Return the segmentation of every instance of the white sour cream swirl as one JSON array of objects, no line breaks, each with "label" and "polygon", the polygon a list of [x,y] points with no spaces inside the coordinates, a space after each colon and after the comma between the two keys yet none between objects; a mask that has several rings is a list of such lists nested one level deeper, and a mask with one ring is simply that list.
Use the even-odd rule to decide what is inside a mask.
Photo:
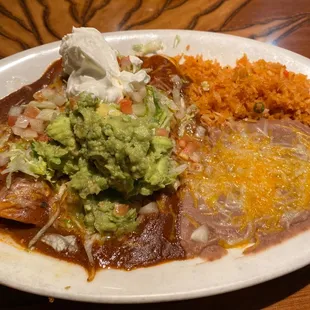
[{"label": "white sour cream swirl", "polygon": [[[63,59],[63,64],[64,70],[69,76],[67,87],[67,95],[77,95],[84,91],[92,93],[106,102],[117,102],[123,98],[126,94],[130,95],[134,91],[138,84],[140,87],[148,83],[150,79],[145,70],[140,70],[135,73],[125,71],[121,71],[117,59],[117,53],[106,41],[100,32],[93,28],[88,28],[84,27],[78,28],[73,27],[72,33],[64,36],[61,45],[59,52]],[[131,62],[135,64],[140,63],[140,59],[134,56],[130,56]]]}]

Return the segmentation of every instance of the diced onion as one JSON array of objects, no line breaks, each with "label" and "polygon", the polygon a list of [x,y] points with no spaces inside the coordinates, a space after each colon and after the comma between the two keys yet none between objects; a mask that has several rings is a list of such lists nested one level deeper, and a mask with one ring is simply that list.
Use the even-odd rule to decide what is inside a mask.
[{"label": "diced onion", "polygon": [[146,105],[142,103],[137,103],[139,104],[133,104],[132,106],[133,114],[135,114],[137,116],[144,116],[146,113]]},{"label": "diced onion", "polygon": [[22,137],[26,139],[30,139],[37,138],[38,134],[37,132],[31,129],[25,129],[22,135]]},{"label": "diced onion", "polygon": [[18,116],[17,121],[16,119],[15,126],[21,128],[23,128],[24,129],[28,127],[29,123],[29,118],[23,115],[19,115],[21,116]]},{"label": "diced onion", "polygon": [[144,86],[140,87],[138,87],[140,88],[135,90],[137,91],[134,91],[129,94],[132,100],[136,103],[142,103],[144,98],[145,98],[147,91],[146,92],[146,87]]},{"label": "diced onion", "polygon": [[53,96],[54,98],[56,92],[53,90],[49,88],[45,88],[41,90],[40,93],[43,98],[49,100],[53,99]]},{"label": "diced onion", "polygon": [[22,112],[23,110],[21,106],[12,106],[9,111],[8,114],[10,116],[19,116]]},{"label": "diced onion", "polygon": [[34,93],[34,97],[36,100],[40,100],[44,99],[48,101],[50,101],[54,103],[58,106],[62,106],[66,101],[66,98],[62,95],[58,93],[54,90],[49,88],[45,88],[43,89],[35,94]]},{"label": "diced onion", "polygon": [[73,235],[63,236],[59,234],[45,234],[41,239],[42,242],[48,245],[53,248],[56,252],[68,251],[70,253],[76,253],[78,250],[77,238]]},{"label": "diced onion", "polygon": [[192,161],[196,163],[198,163],[201,159],[200,155],[195,152],[193,153],[189,156]]},{"label": "diced onion", "polygon": [[172,169],[170,173],[174,175],[178,175],[185,171],[187,169],[188,165],[187,164],[184,164],[180,165],[177,167],[173,169]]},{"label": "diced onion", "polygon": [[26,139],[31,139],[36,138],[38,137],[38,133],[35,131],[31,129],[24,129],[24,130],[21,136],[22,137]]},{"label": "diced onion", "polygon": [[59,94],[56,94],[52,100],[57,106],[61,106],[65,104],[66,100],[67,99],[63,96]]},{"label": "diced onion", "polygon": [[144,99],[144,98],[147,94],[147,91],[145,86],[142,86],[138,91],[141,97]]},{"label": "diced onion", "polygon": [[54,109],[56,108],[56,104],[50,101],[44,101],[40,102],[36,101],[33,101],[29,102],[29,105],[31,105],[41,109]]},{"label": "diced onion", "polygon": [[12,129],[13,133],[16,135],[26,139],[32,139],[38,137],[38,133],[35,131],[29,128],[25,129],[19,127],[13,126]]},{"label": "diced onion", "polygon": [[132,92],[130,95],[131,98],[134,102],[139,103],[143,101],[143,97],[138,93],[140,92]]},{"label": "diced onion", "polygon": [[205,128],[201,126],[197,126],[195,134],[197,137],[202,138],[205,136],[206,130]]},{"label": "diced onion", "polygon": [[23,129],[19,127],[13,126],[12,129],[13,133],[18,136],[21,136],[24,130],[25,129]]},{"label": "diced onion", "polygon": [[156,202],[151,202],[144,206],[139,210],[139,214],[141,215],[145,215],[154,213],[158,213],[159,211],[158,207]]},{"label": "diced onion", "polygon": [[176,190],[180,187],[181,183],[179,180],[176,180],[173,185],[174,190]]},{"label": "diced onion", "polygon": [[195,230],[194,230],[191,236],[191,240],[197,242],[203,243],[207,243],[209,239],[209,230],[207,226],[206,225],[202,225]]},{"label": "diced onion", "polygon": [[36,119],[29,119],[31,129],[39,133],[43,133],[45,128],[44,123],[42,120]]},{"label": "diced onion", "polygon": [[38,115],[37,115],[36,119],[38,119],[44,121],[50,121],[56,116],[57,116],[58,113],[54,110],[48,109],[43,109],[43,111],[42,109]]}]

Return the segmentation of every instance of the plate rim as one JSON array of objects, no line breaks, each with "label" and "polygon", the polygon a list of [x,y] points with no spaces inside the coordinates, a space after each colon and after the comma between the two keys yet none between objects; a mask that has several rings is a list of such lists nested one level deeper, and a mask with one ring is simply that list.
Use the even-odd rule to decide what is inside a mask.
[{"label": "plate rim", "polygon": [[[279,277],[290,273],[306,266],[310,263],[310,259],[305,258],[303,262],[297,265],[292,265],[284,269],[277,270],[277,272],[266,275],[260,276],[226,286],[218,289],[214,288],[217,292],[210,291],[206,292],[206,287],[186,293],[181,292],[162,294],[156,294],[142,297],[138,295],[133,295],[120,297],[116,295],[105,296],[97,298],[89,295],[80,295],[70,294],[70,291],[56,292],[51,294],[43,288],[37,288],[33,289],[30,285],[26,286],[11,279],[12,281],[4,283],[0,277],[0,283],[6,286],[27,292],[48,296],[52,295],[56,298],[78,301],[83,301],[97,303],[144,303],[182,300],[203,297],[225,293],[256,285]],[[310,67],[310,60],[306,57],[286,49],[252,39],[227,34],[203,31],[176,29],[152,29],[148,30],[136,30],[101,33],[108,38],[123,37],[125,42],[127,34],[145,37],[145,34],[153,33],[157,35],[171,33],[171,37],[177,34],[188,33],[193,33],[203,35],[210,35],[224,38],[228,36],[234,40],[241,41],[247,41],[252,45],[269,47],[268,50],[281,51],[298,61]],[[0,74],[2,74],[2,68],[11,64],[13,65],[20,60],[34,57],[39,54],[50,53],[59,49],[60,40],[54,42],[37,46],[4,58],[0,60]]]},{"label": "plate rim", "polygon": [[[221,37],[225,38],[226,37],[233,39],[246,41],[252,44],[263,46],[268,46],[268,49],[272,49],[284,52],[294,57],[298,57],[300,61],[308,62],[310,59],[302,55],[285,48],[273,45],[268,43],[245,37],[217,32],[205,31],[198,30],[176,29],[142,29],[140,30],[129,30],[123,31],[105,32],[101,32],[102,35],[109,37],[121,36],[125,36],[128,34],[136,34],[161,33],[165,34],[170,32],[177,33],[194,33],[204,35],[208,35]],[[21,58],[25,57],[30,56],[38,51],[45,50],[50,52],[52,49],[58,50],[61,40],[57,40],[52,42],[33,47],[16,53],[12,55],[0,59],[0,69],[6,63],[10,63]]]}]

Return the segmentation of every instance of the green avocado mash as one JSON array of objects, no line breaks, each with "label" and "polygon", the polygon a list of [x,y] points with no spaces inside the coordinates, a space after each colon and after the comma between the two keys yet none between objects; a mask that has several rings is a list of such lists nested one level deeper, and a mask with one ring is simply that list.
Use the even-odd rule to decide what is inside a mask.
[{"label": "green avocado mash", "polygon": [[98,202],[96,199],[88,199],[84,205],[85,213],[86,213],[84,222],[91,232],[98,232],[101,234],[109,234],[113,233],[117,236],[124,234],[129,233],[135,230],[138,224],[136,220],[137,214],[136,209],[132,208],[127,211],[124,215],[119,215],[116,211],[117,207],[119,204],[118,202],[114,202],[107,199],[102,200]]},{"label": "green avocado mash", "polygon": [[[105,232],[126,233],[135,229],[136,225],[136,210],[129,210],[125,216],[116,216],[112,211],[115,204],[106,202],[97,202],[96,195],[108,189],[116,190],[126,199],[135,195],[148,195],[175,182],[177,176],[175,172],[176,163],[170,157],[173,146],[172,140],[167,137],[155,136],[156,128],[168,127],[170,119],[167,115],[167,109],[161,111],[158,102],[155,106],[156,110],[151,117],[138,118],[133,116],[120,113],[108,114],[104,116],[98,112],[102,104],[99,99],[89,94],[83,93],[79,98],[74,109],[69,109],[60,115],[48,125],[46,132],[53,140],[49,142],[33,142],[32,149],[37,158],[46,162],[48,175],[61,176],[67,175],[70,179],[69,185],[72,190],[78,193],[85,203],[85,223],[94,230],[101,233]],[[150,100],[156,100],[152,92],[146,104],[151,105]]]},{"label": "green avocado mash", "polygon": [[33,148],[37,155],[43,158],[51,170],[56,170],[69,175],[71,179],[70,185],[84,199],[90,194],[96,194],[109,188],[115,189],[127,197],[139,194],[149,195],[175,181],[176,175],[170,173],[175,164],[169,157],[173,146],[172,141],[167,137],[154,136],[156,122],[147,122],[143,119],[133,118],[127,115],[111,116],[103,117],[96,113],[96,108],[100,103],[90,95],[83,94],[75,110],[59,116],[48,125],[47,132],[55,141],[51,142],[33,142]]}]

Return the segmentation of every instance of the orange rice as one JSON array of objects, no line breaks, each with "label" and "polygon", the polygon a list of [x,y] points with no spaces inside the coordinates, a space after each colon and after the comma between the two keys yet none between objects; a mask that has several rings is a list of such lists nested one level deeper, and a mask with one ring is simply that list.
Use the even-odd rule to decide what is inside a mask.
[{"label": "orange rice", "polygon": [[[228,66],[222,67],[217,61],[203,60],[202,56],[177,56],[175,59],[178,63],[182,57],[184,57],[184,62],[178,65],[181,74],[187,79],[192,82],[183,90],[190,103],[194,103],[200,108],[201,118],[206,125],[214,125],[223,123],[226,119],[257,119],[261,117],[276,119],[291,118],[310,125],[310,81],[304,74],[297,74],[287,71],[285,66],[278,63],[268,62],[261,60],[251,63],[245,55],[238,60],[234,68]],[[263,102],[264,111],[259,114],[254,111],[257,104],[262,105]]]}]

